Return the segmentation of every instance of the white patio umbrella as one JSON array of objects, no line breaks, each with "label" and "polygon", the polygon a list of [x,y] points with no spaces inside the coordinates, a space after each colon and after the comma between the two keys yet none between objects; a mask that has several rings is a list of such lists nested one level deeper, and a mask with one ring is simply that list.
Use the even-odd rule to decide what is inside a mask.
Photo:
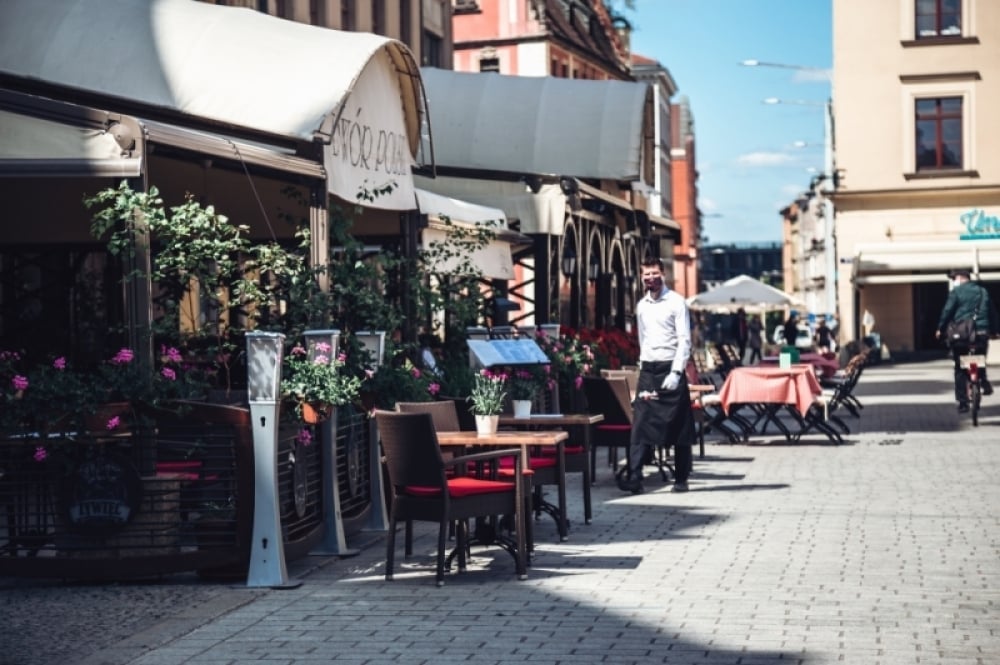
[{"label": "white patio umbrella", "polygon": [[740,275],[725,282],[717,288],[690,297],[687,301],[689,307],[700,309],[710,309],[732,311],[742,308],[749,310],[762,310],[781,309],[787,307],[799,307],[803,305],[784,292],[747,275]]}]

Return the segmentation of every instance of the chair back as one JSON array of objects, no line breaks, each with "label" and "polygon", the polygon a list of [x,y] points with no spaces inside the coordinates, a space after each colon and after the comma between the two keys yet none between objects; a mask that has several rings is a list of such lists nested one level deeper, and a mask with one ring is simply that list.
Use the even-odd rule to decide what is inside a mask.
[{"label": "chair back", "polygon": [[418,486],[439,488],[443,490],[446,486],[444,463],[437,440],[432,415],[428,413],[401,413],[380,410],[374,413],[379,432],[389,481],[395,492],[406,486]]},{"label": "chair back", "polygon": [[609,425],[619,424],[624,425],[632,425],[632,410],[629,398],[629,387],[626,378],[583,377],[583,388],[587,401],[589,411],[602,413],[605,418],[602,424]]},{"label": "chair back", "polygon": [[444,401],[424,402],[396,402],[396,411],[403,413],[430,413],[436,431],[457,431],[461,430],[458,412],[454,401],[448,400]]}]

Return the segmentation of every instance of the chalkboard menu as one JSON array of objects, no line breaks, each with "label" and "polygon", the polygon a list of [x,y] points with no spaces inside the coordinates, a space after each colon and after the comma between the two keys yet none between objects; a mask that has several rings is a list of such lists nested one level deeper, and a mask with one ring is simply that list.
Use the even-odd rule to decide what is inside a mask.
[{"label": "chalkboard menu", "polygon": [[498,339],[494,340],[469,340],[470,360],[473,366],[490,367],[501,365],[526,365],[549,364],[549,359],[533,339]]}]

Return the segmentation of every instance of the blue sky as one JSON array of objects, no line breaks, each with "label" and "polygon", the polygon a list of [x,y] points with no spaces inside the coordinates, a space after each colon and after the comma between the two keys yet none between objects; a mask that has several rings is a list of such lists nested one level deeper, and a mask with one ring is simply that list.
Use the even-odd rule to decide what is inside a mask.
[{"label": "blue sky", "polygon": [[[824,117],[822,103],[831,96],[829,75],[832,64],[831,0],[635,0],[635,10],[622,10],[633,26],[632,51],[660,61],[670,72],[678,87],[677,97],[687,95],[694,115],[700,208],[705,216],[703,233],[711,243],[779,241],[782,233],[779,211],[810,185],[810,169],[823,170]],[[739,64],[747,59],[820,69],[813,71],[768,67],[749,67]],[[763,104],[770,97],[810,104]]]}]

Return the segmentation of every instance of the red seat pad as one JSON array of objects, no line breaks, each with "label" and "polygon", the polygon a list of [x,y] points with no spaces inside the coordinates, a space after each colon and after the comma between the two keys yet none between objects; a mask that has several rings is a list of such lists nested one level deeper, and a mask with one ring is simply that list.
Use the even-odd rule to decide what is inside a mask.
[{"label": "red seat pad", "polygon": [[[564,446],[564,455],[584,454],[585,450],[583,446]],[[555,456],[557,452],[557,448],[554,446],[546,446],[541,449],[540,454],[544,456]]]},{"label": "red seat pad", "polygon": [[[488,480],[482,480],[465,476],[460,476],[447,480],[449,495],[453,497],[461,497],[500,492],[508,492],[513,491],[513,485],[507,482]],[[440,495],[440,488],[425,486],[405,486],[404,491],[408,494],[427,497]]]},{"label": "red seat pad", "polygon": [[631,429],[631,424],[607,424],[605,425],[597,425],[597,430],[612,431],[627,431]]},{"label": "red seat pad", "polygon": [[184,461],[159,461],[154,465],[157,472],[167,473],[174,472],[193,471],[202,467],[202,461],[198,460],[188,460]]},{"label": "red seat pad", "polygon": [[[546,457],[529,457],[529,468],[533,469],[538,468],[546,468],[556,466],[557,462],[554,457],[544,456]],[[508,469],[513,468],[515,463],[514,458],[502,458],[499,465],[501,469]]]}]

